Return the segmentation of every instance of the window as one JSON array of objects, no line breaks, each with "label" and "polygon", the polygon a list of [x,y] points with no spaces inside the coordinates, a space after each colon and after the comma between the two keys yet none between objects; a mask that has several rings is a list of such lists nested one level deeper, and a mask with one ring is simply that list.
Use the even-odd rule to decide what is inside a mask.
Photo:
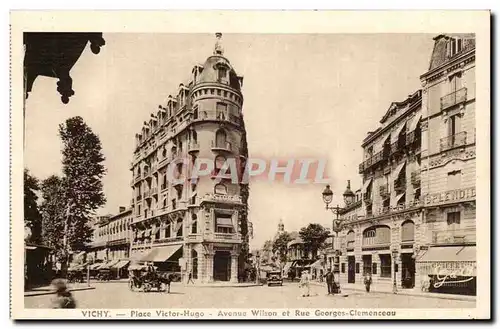
[{"label": "window", "polygon": [[192,138],[194,143],[197,143],[197,132],[194,130],[192,130]]},{"label": "window", "polygon": [[226,161],[226,158],[223,156],[217,156],[215,159],[215,165],[214,163],[215,172],[213,173],[218,174],[219,172],[222,168]]},{"label": "window", "polygon": [[369,158],[373,155],[374,149],[373,151],[373,146],[370,146],[367,150],[367,158]]},{"label": "window", "polygon": [[463,47],[463,40],[458,38],[453,38],[451,39],[450,40],[450,45],[449,43],[450,49],[450,57],[455,55],[461,52]]},{"label": "window", "polygon": [[227,193],[227,188],[224,184],[218,183],[220,184],[215,185],[214,189],[214,193],[217,194],[222,195],[226,195]]},{"label": "window", "polygon": [[391,277],[391,255],[387,254],[379,255],[380,259],[380,276],[383,277]]},{"label": "window", "polygon": [[461,186],[461,171],[459,170],[455,170],[457,171],[448,172],[447,183],[448,189],[451,190],[459,189]]},{"label": "window", "polygon": [[220,67],[218,70],[218,78],[219,82],[225,82],[227,78],[226,77],[227,73],[227,69],[223,67]]},{"label": "window", "polygon": [[372,263],[372,274],[376,275],[377,273],[377,263]]},{"label": "window", "polygon": [[414,223],[411,221],[407,221],[402,224],[402,240],[403,242],[408,241],[414,241]]},{"label": "window", "polygon": [[178,237],[182,237],[183,235],[183,224],[182,219],[179,219],[177,222],[176,232],[176,236]]},{"label": "window", "polygon": [[355,244],[355,235],[354,231],[349,231],[347,235],[347,249],[353,249]]},{"label": "window", "polygon": [[192,215],[191,232],[192,234],[196,234],[197,232],[197,215],[195,214]]},{"label": "window", "polygon": [[227,117],[227,104],[218,102],[216,105],[216,118],[220,120],[225,120]]},{"label": "window", "polygon": [[447,220],[448,230],[452,230],[459,229],[461,220],[460,219],[460,212],[450,212],[448,213],[447,214]]},{"label": "window", "polygon": [[164,232],[165,232],[164,234],[166,238],[172,237],[171,236],[171,224],[172,223],[168,222],[165,227]]},{"label": "window", "polygon": [[458,90],[462,88],[462,77],[460,73],[452,75],[449,79],[450,85],[450,93],[456,92]]},{"label": "window", "polygon": [[228,234],[229,233],[233,233],[233,229],[234,229],[232,221],[232,216],[229,214],[216,214],[215,232],[220,233],[224,233]]},{"label": "window", "polygon": [[[457,115],[450,116],[448,120],[448,134],[449,136],[453,136],[459,133],[460,131],[460,116],[459,114],[455,114]],[[453,140],[452,142],[453,144],[451,145],[454,145]]]},{"label": "window", "polygon": [[159,240],[160,238],[160,231],[159,227],[157,228],[155,228],[155,240]]},{"label": "window", "polygon": [[173,198],[171,202],[172,204],[172,210],[175,210],[176,208],[176,200],[174,199]]},{"label": "window", "polygon": [[345,273],[345,263],[342,263],[341,266],[341,272],[344,273]]}]

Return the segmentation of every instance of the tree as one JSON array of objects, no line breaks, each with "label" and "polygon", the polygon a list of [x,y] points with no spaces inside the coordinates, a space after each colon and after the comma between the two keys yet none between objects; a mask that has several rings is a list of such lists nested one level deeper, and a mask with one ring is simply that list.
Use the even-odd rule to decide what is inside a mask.
[{"label": "tree", "polygon": [[57,258],[62,261],[62,244],[64,232],[64,219],[65,207],[63,178],[53,175],[42,181],[41,186],[42,199],[43,199],[40,209],[42,220],[42,240],[49,246],[55,249]]},{"label": "tree", "polygon": [[63,143],[63,148],[62,152],[63,158],[62,162],[64,175],[63,182],[66,205],[68,209],[67,220],[67,246],[72,250],[82,250],[90,240],[92,235],[92,229],[89,223],[90,218],[99,207],[105,204],[106,200],[105,196],[103,192],[102,179],[106,172],[103,162],[105,159],[102,153],[102,146],[99,138],[83,120],[80,116],[67,119],[65,123],[59,126],[59,133]]},{"label": "tree", "polygon": [[37,203],[38,197],[36,193],[40,190],[39,183],[38,179],[30,174],[28,169],[24,169],[24,219],[25,227],[28,227],[31,231],[31,235],[28,241],[39,244],[41,243],[42,227],[42,220],[41,215],[39,211]]},{"label": "tree", "polygon": [[272,240],[266,240],[262,248],[261,261],[264,264],[268,264],[272,262],[272,247],[273,243]]},{"label": "tree", "polygon": [[328,237],[329,233],[322,225],[314,223],[310,223],[307,227],[300,228],[299,235],[303,241],[306,251],[311,251],[314,258],[317,256],[317,251],[321,248]]},{"label": "tree", "polygon": [[292,236],[287,232],[282,232],[276,239],[273,243],[272,250],[274,254],[275,252],[278,256],[281,264],[282,264],[286,263],[287,259],[288,243],[293,240]]}]

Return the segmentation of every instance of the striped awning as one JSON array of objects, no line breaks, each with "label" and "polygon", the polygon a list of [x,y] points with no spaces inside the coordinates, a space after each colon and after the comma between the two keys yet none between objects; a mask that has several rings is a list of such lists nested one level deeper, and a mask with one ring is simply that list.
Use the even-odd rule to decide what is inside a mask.
[{"label": "striped awning", "polygon": [[421,113],[416,115],[415,116],[412,120],[409,126],[408,131],[411,132],[415,130],[417,126],[421,119],[422,115]]},{"label": "striped awning", "polygon": [[397,180],[398,179],[402,169],[405,166],[406,162],[407,161],[404,161],[400,163],[396,168],[393,173],[393,180]]},{"label": "striped awning", "polygon": [[370,179],[366,180],[364,184],[363,183],[363,187],[362,190],[364,194],[367,190],[369,185],[370,185],[372,181],[371,177]]},{"label": "striped awning", "polygon": [[403,123],[395,130],[391,133],[391,142],[393,143],[397,142],[402,131],[406,126],[406,122],[404,123]]}]

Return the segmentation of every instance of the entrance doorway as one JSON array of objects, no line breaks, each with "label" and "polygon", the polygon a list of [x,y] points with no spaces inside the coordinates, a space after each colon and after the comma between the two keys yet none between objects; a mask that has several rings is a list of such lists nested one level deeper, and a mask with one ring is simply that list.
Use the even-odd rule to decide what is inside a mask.
[{"label": "entrance doorway", "polygon": [[231,260],[231,256],[229,251],[216,251],[214,257],[214,274],[213,272],[214,281],[230,281]]},{"label": "entrance doorway", "polygon": [[404,288],[414,288],[415,284],[415,260],[412,253],[405,253],[401,255],[402,270],[401,274],[402,286]]},{"label": "entrance doorway", "polygon": [[192,279],[198,279],[198,261],[197,252],[193,249],[191,253],[192,261]]},{"label": "entrance doorway", "polygon": [[353,256],[348,256],[348,283],[355,283],[355,257]]}]

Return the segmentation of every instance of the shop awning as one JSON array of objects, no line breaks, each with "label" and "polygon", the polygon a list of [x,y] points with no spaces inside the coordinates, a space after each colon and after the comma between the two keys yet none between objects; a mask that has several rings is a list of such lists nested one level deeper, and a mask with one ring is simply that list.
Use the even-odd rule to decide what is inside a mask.
[{"label": "shop awning", "polygon": [[401,200],[405,195],[405,193],[402,193],[396,196],[396,205],[399,205]]},{"label": "shop awning", "polygon": [[314,262],[311,266],[311,268],[322,269],[323,267],[322,260],[318,260]]},{"label": "shop awning", "polygon": [[229,217],[218,217],[216,221],[217,222],[217,226],[226,227],[233,227],[232,219]]},{"label": "shop awning", "polygon": [[182,248],[182,245],[171,245],[173,246],[158,247],[154,248],[140,259],[141,261],[156,262],[164,262],[168,260],[173,254],[181,248]]},{"label": "shop awning", "polygon": [[415,130],[420,120],[421,120],[422,114],[417,114],[412,120],[409,126],[408,131],[411,132]]},{"label": "shop awning", "polygon": [[398,179],[401,172],[401,170],[402,170],[406,163],[406,161],[404,161],[398,165],[394,171],[393,176],[393,180],[397,180]]},{"label": "shop awning", "polygon": [[131,262],[127,260],[122,260],[120,261],[114,265],[113,266],[114,269],[120,269],[126,266]]},{"label": "shop awning", "polygon": [[88,267],[92,270],[97,269],[97,267],[101,266],[103,263],[95,263],[91,265]]},{"label": "shop awning", "polygon": [[422,256],[417,259],[418,262],[443,262],[466,261],[476,261],[476,250],[475,246],[441,246],[439,247],[432,247],[427,250]]},{"label": "shop awning", "polygon": [[366,180],[364,184],[362,189],[363,193],[366,193],[366,191],[369,185],[370,185],[372,181],[371,177],[370,179]]},{"label": "shop awning", "polygon": [[404,128],[406,127],[406,123],[403,123],[395,130],[391,133],[391,143],[394,143],[398,141],[399,137],[399,136]]},{"label": "shop awning", "polygon": [[114,266],[115,265],[121,261],[119,260],[112,260],[107,263],[107,267],[110,268]]}]

